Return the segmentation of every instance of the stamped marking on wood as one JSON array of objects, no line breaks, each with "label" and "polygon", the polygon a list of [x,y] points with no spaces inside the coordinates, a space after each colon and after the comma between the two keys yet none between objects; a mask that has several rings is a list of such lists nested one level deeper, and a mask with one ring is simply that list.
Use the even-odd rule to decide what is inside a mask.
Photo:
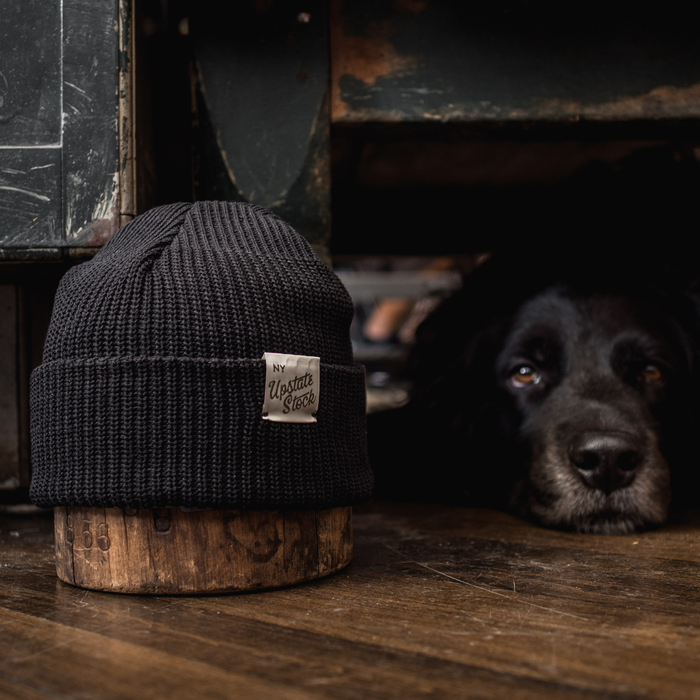
[{"label": "stamped marking on wood", "polygon": [[89,589],[126,593],[187,594],[258,590],[285,586],[326,576],[346,566],[352,558],[351,508],[347,507],[318,511],[262,511],[230,510],[184,511],[180,509],[137,509],[64,507],[55,509],[56,565],[59,579]]},{"label": "stamped marking on wood", "polygon": [[100,550],[104,552],[108,551],[110,547],[109,531],[109,527],[106,523],[102,523],[98,525],[97,536],[97,544]]},{"label": "stamped marking on wood", "polygon": [[[93,527],[93,521],[87,518],[83,518],[80,536],[80,542],[83,550],[92,550],[94,543],[101,551],[105,552],[109,550],[111,544],[109,534],[109,525],[105,522],[99,522]],[[73,516],[67,515],[63,523],[62,528],[64,536],[64,541],[70,544],[71,548],[75,546],[75,521]],[[57,518],[55,527],[57,539],[61,528],[61,524]]]},{"label": "stamped marking on wood", "polygon": [[90,520],[83,520],[82,539],[83,549],[91,549],[93,541],[92,535],[90,531]]},{"label": "stamped marking on wood", "polygon": [[171,525],[171,509],[153,509],[153,516],[155,528],[158,533],[166,534],[170,531]]},{"label": "stamped marking on wood", "polygon": [[75,536],[74,530],[74,526],[72,517],[68,516],[66,519],[66,530],[65,528],[66,536],[66,541],[72,545],[73,545]]}]

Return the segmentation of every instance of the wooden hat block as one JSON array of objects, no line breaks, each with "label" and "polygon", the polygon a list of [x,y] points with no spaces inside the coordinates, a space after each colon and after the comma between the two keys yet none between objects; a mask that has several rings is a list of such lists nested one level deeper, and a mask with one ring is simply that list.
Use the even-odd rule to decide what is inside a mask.
[{"label": "wooden hat block", "polygon": [[56,564],[58,577],[66,583],[93,590],[139,594],[206,594],[238,592],[274,588],[316,579],[334,573],[347,565],[352,557],[352,508],[348,507],[319,510],[282,511],[147,509],[71,507],[55,507]]}]

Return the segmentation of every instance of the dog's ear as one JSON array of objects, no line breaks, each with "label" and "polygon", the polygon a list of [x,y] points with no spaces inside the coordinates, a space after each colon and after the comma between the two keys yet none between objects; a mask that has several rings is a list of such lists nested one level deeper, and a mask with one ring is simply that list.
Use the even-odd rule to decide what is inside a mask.
[{"label": "dog's ear", "polygon": [[488,498],[489,480],[497,476],[492,470],[483,470],[485,445],[496,451],[500,442],[497,433],[503,426],[503,418],[507,413],[499,403],[500,397],[495,382],[494,361],[507,329],[507,323],[493,324],[467,338],[463,347],[448,360],[436,349],[438,366],[428,381],[424,380],[407,405],[400,408],[368,415],[368,437],[370,461],[375,475],[375,498],[388,498],[406,501],[434,501],[460,503],[467,501],[471,490],[478,492],[482,502]]},{"label": "dog's ear", "polygon": [[[539,275],[531,274],[517,257],[498,256],[488,261],[465,279],[462,289],[444,301],[417,329],[416,342],[409,360],[408,375],[413,385],[411,400],[404,408],[367,417],[370,458],[376,479],[375,496],[415,499],[463,500],[467,484],[473,486],[484,478],[494,477],[493,458],[485,471],[481,467],[487,452],[496,450],[500,441],[496,433],[504,428],[504,418],[509,414],[499,402],[508,399],[497,389],[495,362],[511,326],[516,310],[523,301],[548,282],[549,268]],[[471,449],[477,441],[483,454],[477,457]],[[484,493],[480,485],[474,489]]]},{"label": "dog's ear", "polygon": [[461,289],[443,301],[416,329],[415,342],[408,360],[407,374],[414,388],[413,395],[421,395],[431,385],[445,375],[446,370],[451,371],[453,364],[468,354],[477,336],[491,321],[498,305],[497,290],[499,285],[495,284],[492,261],[487,261],[483,266],[465,278]]},{"label": "dog's ear", "polygon": [[475,482],[468,474],[471,443],[475,425],[488,413],[496,391],[494,363],[509,327],[510,317],[503,314],[499,317],[488,306],[488,296],[475,303],[474,285],[469,285],[447,300],[421,324],[409,365],[413,384],[412,396],[408,404],[401,408],[368,416],[368,435],[370,459],[375,475],[375,497],[405,500],[431,500],[464,502],[466,484]]}]

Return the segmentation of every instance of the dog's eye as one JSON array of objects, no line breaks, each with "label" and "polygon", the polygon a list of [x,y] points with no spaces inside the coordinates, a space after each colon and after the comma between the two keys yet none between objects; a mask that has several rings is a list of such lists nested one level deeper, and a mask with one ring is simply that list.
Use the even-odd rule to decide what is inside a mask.
[{"label": "dog's eye", "polygon": [[650,364],[643,369],[641,373],[641,377],[648,383],[657,384],[663,381],[664,377],[663,373],[659,367],[655,365]]},{"label": "dog's eye", "polygon": [[528,365],[522,365],[517,367],[510,377],[511,381],[514,386],[527,386],[537,384],[541,381],[541,374],[532,367]]}]

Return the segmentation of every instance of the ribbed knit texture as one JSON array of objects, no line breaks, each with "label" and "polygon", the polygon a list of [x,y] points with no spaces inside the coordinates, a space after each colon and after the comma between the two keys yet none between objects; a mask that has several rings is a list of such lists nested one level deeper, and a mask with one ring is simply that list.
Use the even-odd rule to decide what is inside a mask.
[{"label": "ribbed knit texture", "polygon": [[[70,270],[59,285],[42,363],[31,378],[32,500],[39,506],[76,505],[107,507],[325,508],[356,503],[370,498],[372,479],[366,453],[364,369],[353,365],[349,329],[353,311],[351,300],[338,278],[317,259],[307,242],[279,218],[257,206],[234,202],[165,205],[147,212],[122,228],[94,259]],[[321,357],[320,398],[316,424],[273,423],[262,419],[265,374],[264,351]]]}]

